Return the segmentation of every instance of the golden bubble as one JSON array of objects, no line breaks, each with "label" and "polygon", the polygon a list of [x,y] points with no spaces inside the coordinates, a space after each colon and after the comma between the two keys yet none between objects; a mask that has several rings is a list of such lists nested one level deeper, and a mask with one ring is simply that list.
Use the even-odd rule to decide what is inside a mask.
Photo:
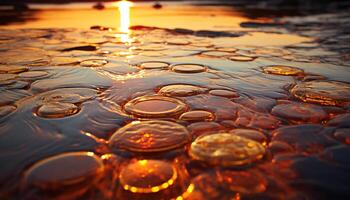
[{"label": "golden bubble", "polygon": [[280,65],[271,65],[262,68],[265,73],[279,75],[294,76],[303,74],[304,72],[303,70],[295,67]]},{"label": "golden bubble", "polygon": [[144,62],[137,66],[140,67],[142,69],[167,69],[169,66],[169,64],[164,62],[152,61],[148,61],[150,62]]},{"label": "golden bubble", "polygon": [[84,183],[88,185],[98,180],[101,176],[104,170],[103,164],[100,158],[95,155],[91,152],[73,152],[69,153],[65,153],[51,157],[47,158],[36,163],[28,169],[25,173],[25,185],[32,186],[40,189],[47,190],[59,190],[82,184]]},{"label": "golden bubble", "polygon": [[190,96],[199,94],[204,92],[208,89],[192,85],[186,85],[178,84],[176,85],[171,85],[165,86],[160,89],[158,93],[165,96],[179,96],[181,97],[186,96]]},{"label": "golden bubble", "polygon": [[213,121],[215,117],[214,116],[211,112],[206,111],[202,110],[196,110],[194,111],[190,111],[182,114],[179,119],[182,120],[191,122],[202,121]]},{"label": "golden bubble", "polygon": [[191,138],[189,133],[186,128],[176,123],[167,121],[139,121],[133,122],[121,128],[115,132],[109,140],[109,144],[112,149],[119,150],[125,150],[133,152],[145,153],[152,152],[161,152],[179,148],[190,142]]},{"label": "golden bubble", "polygon": [[37,115],[41,117],[48,118],[61,118],[69,116],[76,114],[79,110],[79,108],[75,105],[71,103],[52,102],[50,103],[46,103],[40,106],[38,110],[37,111]]},{"label": "golden bubble", "polygon": [[255,60],[255,59],[254,57],[240,56],[232,56],[228,58],[231,59],[229,60],[243,62],[247,62]]},{"label": "golden bubble", "polygon": [[177,116],[181,114],[187,110],[187,105],[181,101],[180,100],[168,97],[160,96],[143,96],[132,100],[125,104],[124,108],[126,112],[135,116],[140,117],[149,118],[172,117]]},{"label": "golden bubble", "polygon": [[350,85],[347,83],[332,81],[326,81],[318,80],[316,81],[312,81],[296,84],[290,91],[295,97],[305,102],[315,103],[323,105],[340,106],[344,105],[350,102]]},{"label": "golden bubble", "polygon": [[210,164],[216,165],[227,166],[240,166],[253,163],[258,160],[262,159],[265,153],[265,148],[259,143],[255,141],[248,139],[235,135],[227,133],[218,133],[215,134],[200,136],[192,143],[189,152],[189,154],[193,159],[206,162]]},{"label": "golden bubble", "polygon": [[208,68],[202,65],[194,64],[180,64],[172,66],[172,70],[179,73],[196,73],[205,72],[207,69]]},{"label": "golden bubble", "polygon": [[177,179],[177,172],[174,166],[168,162],[155,160],[140,160],[129,164],[122,169],[119,175],[120,183],[124,189],[133,193],[156,193],[166,189],[173,185]]}]

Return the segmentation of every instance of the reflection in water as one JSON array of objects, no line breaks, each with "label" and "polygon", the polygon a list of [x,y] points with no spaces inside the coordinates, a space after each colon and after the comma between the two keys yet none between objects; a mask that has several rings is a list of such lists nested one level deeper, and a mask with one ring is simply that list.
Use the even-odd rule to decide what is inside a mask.
[{"label": "reflection in water", "polygon": [[119,31],[123,33],[119,35],[120,39],[123,43],[131,43],[131,38],[129,37],[130,29],[129,31],[130,23],[130,7],[134,4],[131,2],[122,0],[124,1],[118,1],[117,5],[119,9],[120,16],[120,20]]}]

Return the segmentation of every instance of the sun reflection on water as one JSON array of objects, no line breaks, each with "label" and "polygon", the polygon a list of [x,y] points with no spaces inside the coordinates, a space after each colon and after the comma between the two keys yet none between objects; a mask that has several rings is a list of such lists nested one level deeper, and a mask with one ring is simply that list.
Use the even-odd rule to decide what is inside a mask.
[{"label": "sun reflection on water", "polygon": [[122,1],[117,2],[116,5],[118,7],[120,16],[120,22],[119,31],[122,33],[117,35],[118,38],[119,36],[120,41],[124,43],[129,44],[133,41],[132,40],[130,37],[130,29],[129,31],[130,23],[130,9],[133,5],[133,3],[129,1],[122,0]]}]

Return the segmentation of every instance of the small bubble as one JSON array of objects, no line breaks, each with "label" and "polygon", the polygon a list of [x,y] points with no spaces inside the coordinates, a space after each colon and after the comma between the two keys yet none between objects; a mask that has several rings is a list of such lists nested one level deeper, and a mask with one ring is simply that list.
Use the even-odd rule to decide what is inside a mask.
[{"label": "small bubble", "polygon": [[255,59],[254,57],[240,56],[232,56],[228,58],[233,61],[243,62],[247,62],[255,60]]},{"label": "small bubble", "polygon": [[78,113],[79,109],[77,106],[71,103],[63,103],[57,102],[53,102],[51,103],[46,103],[40,106],[38,110],[37,111],[37,115],[41,117],[48,118],[61,118],[73,115],[77,113]]},{"label": "small bubble", "polygon": [[187,110],[187,105],[182,102],[182,101],[172,98],[160,96],[143,96],[132,100],[125,104],[124,108],[127,113],[134,115],[138,117],[152,118],[167,117],[173,117],[181,114]]},{"label": "small bubble", "polygon": [[169,66],[169,64],[164,62],[152,61],[148,61],[150,62],[144,62],[137,66],[140,68],[143,69],[167,69]]},{"label": "small bubble", "polygon": [[208,89],[200,87],[191,85],[183,85],[177,84],[179,85],[171,85],[165,86],[160,89],[158,93],[165,96],[172,96],[176,97],[177,96],[179,97],[196,95],[202,93],[206,91]]},{"label": "small bubble", "polygon": [[190,137],[189,133],[186,128],[180,125],[173,122],[165,121],[137,121],[131,123],[116,131],[112,136],[109,141],[110,147],[115,150],[125,150],[138,153],[158,152],[162,152],[167,151],[174,149],[179,148],[190,142]]},{"label": "small bubble", "polygon": [[236,92],[228,90],[219,89],[216,89],[212,90],[208,93],[215,96],[218,96],[230,98],[235,98],[240,96],[236,93]]},{"label": "small bubble", "polygon": [[295,67],[279,65],[271,65],[262,68],[265,73],[279,75],[294,76],[301,75],[305,72],[303,70]]},{"label": "small bubble", "polygon": [[195,110],[197,111],[190,111],[182,114],[179,119],[182,120],[191,122],[204,121],[213,121],[215,117],[214,116],[211,112],[199,110]]},{"label": "small bubble", "polygon": [[179,73],[196,73],[205,72],[207,69],[208,68],[202,65],[192,64],[180,64],[172,66],[172,70]]}]

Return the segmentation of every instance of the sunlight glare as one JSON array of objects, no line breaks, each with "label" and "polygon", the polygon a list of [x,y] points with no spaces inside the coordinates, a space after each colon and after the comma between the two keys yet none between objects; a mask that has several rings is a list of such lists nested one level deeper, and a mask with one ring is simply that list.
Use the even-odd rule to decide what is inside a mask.
[{"label": "sunlight glare", "polygon": [[130,7],[134,4],[131,2],[123,0],[118,2],[117,5],[119,9],[120,15],[120,24],[119,31],[124,32],[122,33],[127,33],[129,32],[130,20]]}]

